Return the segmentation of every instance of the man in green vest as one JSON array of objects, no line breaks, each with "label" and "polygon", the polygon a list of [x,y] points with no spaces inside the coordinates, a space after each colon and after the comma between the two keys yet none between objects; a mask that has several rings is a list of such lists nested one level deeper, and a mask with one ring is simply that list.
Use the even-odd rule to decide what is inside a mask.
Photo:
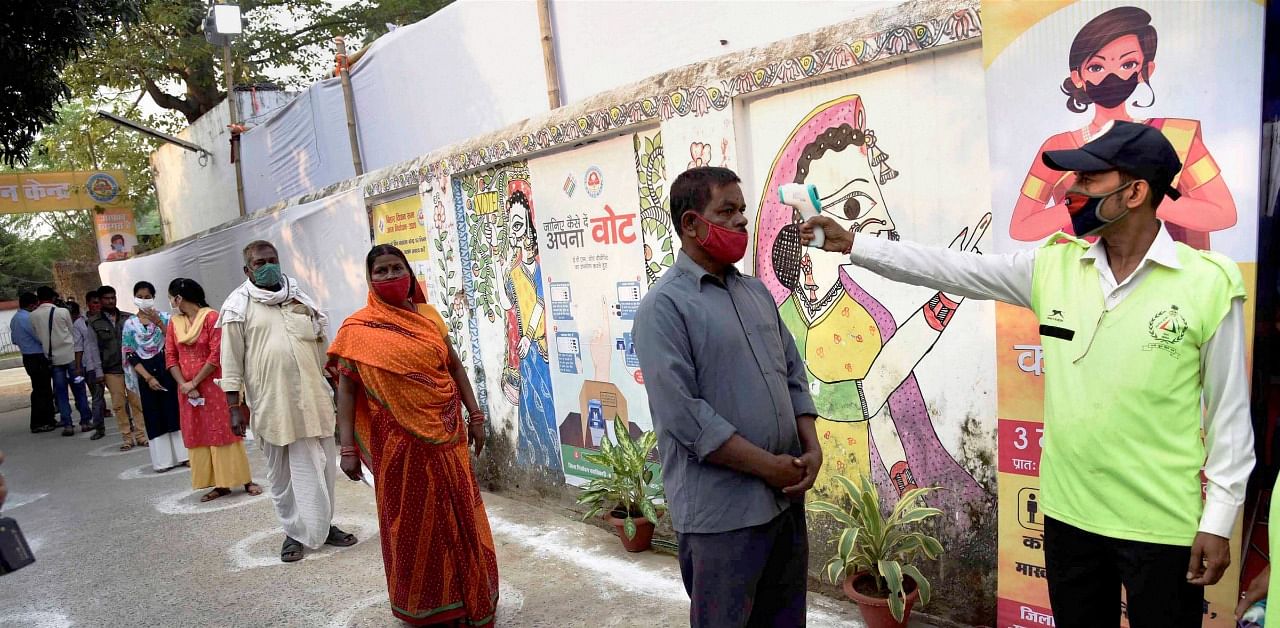
[{"label": "man in green vest", "polygon": [[[1120,625],[1122,585],[1126,593],[1128,618],[1132,628],[1201,626],[1204,587],[1217,582],[1230,562],[1229,542],[1254,461],[1244,347],[1244,285],[1237,265],[1226,257],[1173,242],[1159,218],[1193,220],[1198,209],[1194,198],[1159,208],[1163,199],[1179,199],[1174,180],[1182,167],[1173,148],[1158,130],[1141,124],[1117,122],[1106,133],[1078,149],[1044,152],[1043,163],[1076,178],[1066,197],[1075,237],[1059,233],[1039,248],[1005,255],[981,255],[863,236],[858,237],[822,215],[800,227],[804,243],[821,227],[827,250],[849,254],[853,263],[890,279],[978,299],[996,299],[1032,309],[1039,318],[1044,357],[1045,409],[1039,509],[1045,518],[1044,544],[1050,598],[1057,628],[1095,628]],[[1208,484],[1202,497],[1201,468]]]}]

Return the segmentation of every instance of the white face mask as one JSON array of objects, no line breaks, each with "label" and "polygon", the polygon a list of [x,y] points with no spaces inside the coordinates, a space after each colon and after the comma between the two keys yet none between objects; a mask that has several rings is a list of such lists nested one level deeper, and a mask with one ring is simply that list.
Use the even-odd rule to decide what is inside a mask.
[{"label": "white face mask", "polygon": [[140,310],[149,310],[154,309],[155,303],[155,298],[146,299],[135,297],[134,302],[135,306]]}]

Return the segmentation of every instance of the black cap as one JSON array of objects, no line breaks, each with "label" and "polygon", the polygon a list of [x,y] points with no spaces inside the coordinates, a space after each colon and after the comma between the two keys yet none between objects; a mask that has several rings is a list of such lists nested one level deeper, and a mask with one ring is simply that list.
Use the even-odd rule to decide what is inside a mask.
[{"label": "black cap", "polygon": [[1043,163],[1053,170],[1062,171],[1094,172],[1118,170],[1148,182],[1154,190],[1162,192],[1175,201],[1181,195],[1171,184],[1181,170],[1182,164],[1171,144],[1159,130],[1144,124],[1116,121],[1100,136],[1078,149],[1046,151],[1042,156]]}]

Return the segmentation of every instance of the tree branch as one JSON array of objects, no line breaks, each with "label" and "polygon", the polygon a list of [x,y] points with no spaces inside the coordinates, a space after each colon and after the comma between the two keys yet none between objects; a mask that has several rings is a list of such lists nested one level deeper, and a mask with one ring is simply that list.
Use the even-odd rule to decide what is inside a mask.
[{"label": "tree branch", "polygon": [[[318,22],[288,34],[282,34],[282,39],[291,43],[290,48],[298,48],[292,40],[306,33],[319,29],[340,26],[355,24],[360,21],[355,18],[343,18],[322,22]],[[250,51],[243,56],[249,57],[255,56],[272,46],[266,45]]]},{"label": "tree branch", "polygon": [[192,123],[201,113],[196,106],[185,100],[171,95],[165,92],[149,77],[140,71],[135,70],[136,74],[144,83],[147,93],[157,105],[163,108],[175,110],[183,114]]}]

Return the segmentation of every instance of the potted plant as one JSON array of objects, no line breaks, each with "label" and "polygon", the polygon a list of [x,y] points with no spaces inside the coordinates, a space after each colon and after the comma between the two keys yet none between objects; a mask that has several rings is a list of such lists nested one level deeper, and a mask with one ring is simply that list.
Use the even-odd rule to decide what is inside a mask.
[{"label": "potted plant", "polygon": [[848,597],[857,602],[869,628],[906,627],[912,607],[918,598],[923,606],[930,599],[930,583],[911,562],[920,558],[934,560],[944,551],[940,541],[916,529],[920,523],[943,514],[941,510],[925,506],[921,498],[937,488],[919,488],[908,491],[899,500],[888,517],[883,516],[879,492],[865,473],[858,483],[840,475],[834,476],[848,494],[851,504],[848,510],[828,501],[814,501],[807,506],[809,511],[830,515],[843,526],[838,537],[837,554],[826,563],[823,573],[833,584],[840,584]]},{"label": "potted plant", "polygon": [[600,442],[600,451],[584,455],[586,460],[605,469],[608,475],[592,479],[585,487],[577,503],[590,506],[583,520],[604,513],[604,519],[614,525],[625,548],[630,552],[641,552],[650,548],[655,524],[661,519],[660,507],[655,502],[665,499],[661,484],[653,486],[654,470],[649,466],[648,457],[656,447],[656,434],[652,431],[644,432],[639,439],[632,439],[626,423],[616,416],[614,422],[614,437],[618,443],[613,443],[607,435]]}]

